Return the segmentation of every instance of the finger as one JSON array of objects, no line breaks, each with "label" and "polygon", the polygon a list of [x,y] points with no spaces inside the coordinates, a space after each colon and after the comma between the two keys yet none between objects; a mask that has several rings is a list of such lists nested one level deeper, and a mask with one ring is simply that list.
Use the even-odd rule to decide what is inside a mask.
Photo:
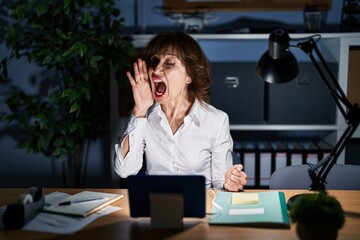
[{"label": "finger", "polygon": [[232,182],[230,179],[229,183],[234,190],[236,191],[241,190],[243,190],[244,186],[245,185],[238,182]]},{"label": "finger", "polygon": [[245,178],[247,177],[246,173],[242,171],[239,171],[235,169],[231,171],[231,175],[232,175]]},{"label": "finger", "polygon": [[140,76],[138,64],[135,62],[134,65],[134,72],[135,82],[138,82],[140,80]]},{"label": "finger", "polygon": [[148,73],[147,66],[145,61],[143,61],[143,64],[141,65],[143,65],[144,79],[145,80],[147,81],[148,79]]},{"label": "finger", "polygon": [[243,170],[243,165],[241,164],[237,164],[233,166],[237,169],[236,170],[240,171],[239,172]]},{"label": "finger", "polygon": [[127,71],[126,74],[128,78],[131,85],[132,86],[136,84],[136,83],[135,79],[134,79],[129,71]]},{"label": "finger", "polygon": [[247,179],[245,178],[246,179],[242,179],[241,184],[243,186],[245,186],[247,183]]},{"label": "finger", "polygon": [[243,172],[242,172],[238,175],[230,175],[230,177],[228,179],[236,184],[246,185],[247,181],[247,175]]},{"label": "finger", "polygon": [[240,176],[241,175],[241,171],[237,170],[239,169],[234,168],[233,170],[232,168],[231,174],[236,176]]},{"label": "finger", "polygon": [[139,81],[142,81],[144,79],[143,68],[143,64],[141,59],[138,59],[137,63],[138,67],[139,75]]},{"label": "finger", "polygon": [[233,167],[229,169],[227,173],[229,174],[227,175],[233,175],[240,176],[241,172],[242,172],[242,168],[236,165],[233,166]]},{"label": "finger", "polygon": [[241,184],[242,180],[242,177],[240,176],[234,175],[232,175],[227,179],[233,183],[237,184]]},{"label": "finger", "polygon": [[138,59],[138,63],[139,77],[139,81],[143,81],[147,82],[148,78],[147,75],[146,64],[142,59]]}]

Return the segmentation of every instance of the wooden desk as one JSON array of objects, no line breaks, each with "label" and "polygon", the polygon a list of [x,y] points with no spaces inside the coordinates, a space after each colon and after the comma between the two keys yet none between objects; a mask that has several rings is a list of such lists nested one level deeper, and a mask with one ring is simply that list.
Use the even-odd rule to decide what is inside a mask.
[{"label": "wooden desk", "polygon": [[[297,239],[295,231],[295,225],[291,224],[291,229],[277,229],[257,228],[208,225],[208,217],[201,219],[185,218],[183,230],[152,230],[150,227],[150,222],[149,218],[133,219],[129,216],[129,211],[127,194],[127,190],[123,189],[86,189],[89,190],[119,193],[125,194],[125,197],[114,204],[124,209],[98,219],[76,234],[69,236],[38,232],[33,232],[20,230],[0,231],[0,239],[3,240],[17,239],[26,240],[34,239],[38,240],[45,239],[50,239],[54,240],[61,239],[80,239],[84,240],[101,239],[107,240],[114,239],[196,239]],[[346,213],[346,219],[344,227],[339,232],[339,240],[348,239],[360,239],[360,191],[346,191],[334,190],[327,192],[331,195],[336,197],[341,203],[343,208]],[[0,189],[0,206],[17,201],[16,200],[19,193],[27,193],[29,189]],[[84,189],[45,189],[46,193],[57,191],[66,192],[72,194],[76,193]],[[287,199],[293,195],[308,191],[288,190],[284,190]],[[211,194],[208,192],[207,201],[207,213],[211,212]],[[263,190],[247,190],[247,192],[257,192]]]}]

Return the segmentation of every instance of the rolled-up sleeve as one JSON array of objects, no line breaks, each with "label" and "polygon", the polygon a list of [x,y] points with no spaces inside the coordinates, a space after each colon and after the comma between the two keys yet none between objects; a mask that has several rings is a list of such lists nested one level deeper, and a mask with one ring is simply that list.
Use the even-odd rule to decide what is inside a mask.
[{"label": "rolled-up sleeve", "polygon": [[[143,162],[143,154],[145,145],[144,138],[145,133],[147,124],[147,118],[136,118],[131,115],[127,129],[120,140],[120,144],[115,144],[115,165],[114,167],[115,171],[120,177],[125,178],[130,175],[134,175],[138,173],[142,166]],[[127,136],[129,140],[129,150],[125,158],[122,154],[122,148],[124,140]]]},{"label": "rolled-up sleeve", "polygon": [[233,145],[233,141],[230,134],[229,127],[229,120],[227,115],[223,115],[220,123],[218,129],[216,137],[213,141],[212,164],[212,187],[220,189],[223,188],[225,173],[232,165],[232,153],[231,155]]}]

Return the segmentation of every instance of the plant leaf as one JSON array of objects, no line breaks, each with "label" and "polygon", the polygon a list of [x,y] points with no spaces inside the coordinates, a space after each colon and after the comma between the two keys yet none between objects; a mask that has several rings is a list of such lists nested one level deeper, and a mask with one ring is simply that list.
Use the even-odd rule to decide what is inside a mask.
[{"label": "plant leaf", "polygon": [[87,51],[87,46],[81,41],[76,41],[73,45],[73,49],[77,49],[79,51],[80,57],[83,57],[84,55]]},{"label": "plant leaf", "polygon": [[77,130],[78,126],[78,124],[77,123],[73,123],[69,126],[69,130],[71,134],[72,133]]},{"label": "plant leaf", "polygon": [[79,110],[79,106],[78,102],[74,102],[71,107],[69,113],[72,113]]},{"label": "plant leaf", "polygon": [[37,4],[36,11],[37,11],[37,15],[40,16],[46,13],[48,10],[47,6],[44,4],[39,4],[38,6]]},{"label": "plant leaf", "polygon": [[53,58],[53,55],[51,54],[47,54],[49,55],[46,55],[42,63],[44,65],[46,65],[50,63]]},{"label": "plant leaf", "polygon": [[66,89],[62,92],[61,97],[64,98],[69,96],[73,91],[71,88],[67,88],[69,89]]}]

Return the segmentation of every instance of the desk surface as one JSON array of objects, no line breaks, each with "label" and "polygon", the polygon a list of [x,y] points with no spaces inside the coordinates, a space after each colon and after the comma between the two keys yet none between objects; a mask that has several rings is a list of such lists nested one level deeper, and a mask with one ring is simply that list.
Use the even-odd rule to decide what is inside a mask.
[{"label": "desk surface", "polygon": [[[0,231],[0,239],[4,240],[13,239],[35,239],[39,240],[44,239],[142,239],[238,239],[296,239],[295,225],[291,224],[291,229],[275,229],[265,228],[243,227],[208,225],[208,216],[203,219],[190,218],[184,220],[184,229],[180,230],[152,230],[150,227],[150,222],[149,218],[132,219],[129,214],[127,190],[123,189],[86,189],[87,190],[122,193],[126,196],[112,205],[122,207],[122,210],[116,212],[98,219],[76,234],[68,236],[47,233],[18,230],[4,231]],[[360,191],[348,191],[332,190],[327,193],[336,197],[340,202],[346,214],[346,219],[344,227],[340,230],[338,239],[359,239],[360,233]],[[19,193],[27,193],[29,189],[0,189],[0,206],[15,202]],[[72,194],[76,193],[85,189],[45,189],[45,193],[56,191],[66,192]],[[308,191],[298,190],[283,190],[287,199],[293,195]],[[209,191],[207,198],[207,213],[211,212],[211,203],[212,197]],[[245,192],[258,192],[263,190],[248,190]]]}]

